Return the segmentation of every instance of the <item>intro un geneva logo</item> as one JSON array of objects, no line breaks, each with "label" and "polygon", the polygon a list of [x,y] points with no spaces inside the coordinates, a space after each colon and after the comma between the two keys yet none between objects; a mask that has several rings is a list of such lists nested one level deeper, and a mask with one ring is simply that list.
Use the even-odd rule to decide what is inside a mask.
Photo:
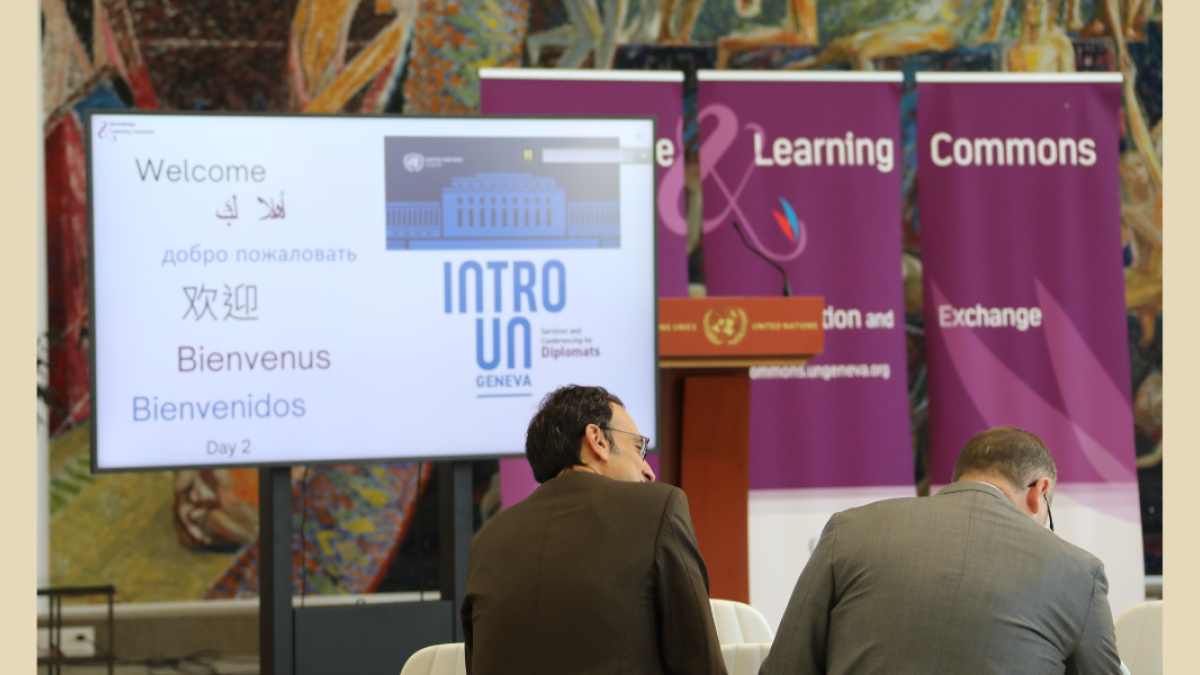
[{"label": "intro un geneva logo", "polygon": [[420,172],[424,167],[425,163],[425,159],[422,154],[415,152],[409,152],[403,156],[403,164],[406,170],[410,172]]}]

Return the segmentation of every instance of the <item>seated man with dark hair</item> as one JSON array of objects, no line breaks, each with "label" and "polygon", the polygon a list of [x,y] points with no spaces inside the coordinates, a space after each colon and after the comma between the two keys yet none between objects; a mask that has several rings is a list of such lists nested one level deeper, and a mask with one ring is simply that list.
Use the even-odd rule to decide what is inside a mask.
[{"label": "seated man with dark hair", "polygon": [[1103,565],[1097,558],[1053,535],[1050,508],[1058,473],[1050,452],[1036,434],[1005,426],[983,432],[969,440],[955,466],[952,484],[933,497],[888,500],[835,514],[828,523],[795,588],[772,648],[760,671],[764,675],[934,675],[938,674],[1005,675],[1117,675],[1121,672]]},{"label": "seated man with dark hair", "polygon": [[475,537],[471,545],[466,592],[461,614],[468,674],[511,673],[557,675],[576,673],[636,674],[685,673],[708,674],[725,673],[709,603],[707,570],[698,550],[685,495],[677,488],[652,482],[656,476],[644,460],[648,444],[620,400],[600,387],[569,386],[556,390],[544,398],[527,431],[526,454],[540,487],[528,498],[495,516]]}]

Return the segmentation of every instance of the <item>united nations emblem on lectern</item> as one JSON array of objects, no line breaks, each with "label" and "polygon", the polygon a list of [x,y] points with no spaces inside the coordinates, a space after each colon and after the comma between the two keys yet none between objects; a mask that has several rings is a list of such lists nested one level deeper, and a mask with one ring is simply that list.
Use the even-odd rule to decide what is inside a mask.
[{"label": "united nations emblem on lectern", "polygon": [[748,331],[748,320],[745,311],[740,308],[724,306],[710,309],[705,313],[703,320],[703,329],[708,340],[715,345],[735,345],[742,341]]}]

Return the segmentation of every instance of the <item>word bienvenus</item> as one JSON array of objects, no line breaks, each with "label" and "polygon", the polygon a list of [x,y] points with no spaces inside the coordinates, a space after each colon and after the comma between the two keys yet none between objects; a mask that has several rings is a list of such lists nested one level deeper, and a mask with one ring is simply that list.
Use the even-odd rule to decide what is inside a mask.
[{"label": "word bienvenus", "polygon": [[[519,361],[526,370],[532,366],[532,329],[528,319],[520,314],[539,312],[539,303],[542,311],[554,313],[562,311],[566,303],[566,271],[562,261],[550,260],[542,265],[540,271],[534,263],[527,261],[490,261],[482,265],[474,260],[460,263],[456,274],[452,263],[444,262],[444,306],[446,314],[454,313],[456,304],[458,313],[465,314],[470,306],[477,315],[487,311],[497,313],[511,312],[519,315],[509,318],[503,331],[501,317],[492,318],[490,324],[491,341],[487,339],[489,324],[484,318],[476,318],[476,361],[483,370],[493,370],[500,366],[502,354],[507,356],[506,365],[508,369],[515,369]],[[485,301],[485,274],[491,277],[493,295]]]}]

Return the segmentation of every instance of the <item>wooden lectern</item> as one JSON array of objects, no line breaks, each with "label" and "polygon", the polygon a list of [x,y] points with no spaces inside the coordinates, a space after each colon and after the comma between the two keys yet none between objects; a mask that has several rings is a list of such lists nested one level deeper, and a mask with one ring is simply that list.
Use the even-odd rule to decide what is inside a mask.
[{"label": "wooden lectern", "polygon": [[687,494],[698,543],[709,571],[711,597],[749,603],[748,512],[750,425],[750,368],[764,366],[801,366],[823,349],[822,297],[717,297],[698,299],[659,299],[659,328],[661,425],[659,436],[661,481],[681,487]]}]

